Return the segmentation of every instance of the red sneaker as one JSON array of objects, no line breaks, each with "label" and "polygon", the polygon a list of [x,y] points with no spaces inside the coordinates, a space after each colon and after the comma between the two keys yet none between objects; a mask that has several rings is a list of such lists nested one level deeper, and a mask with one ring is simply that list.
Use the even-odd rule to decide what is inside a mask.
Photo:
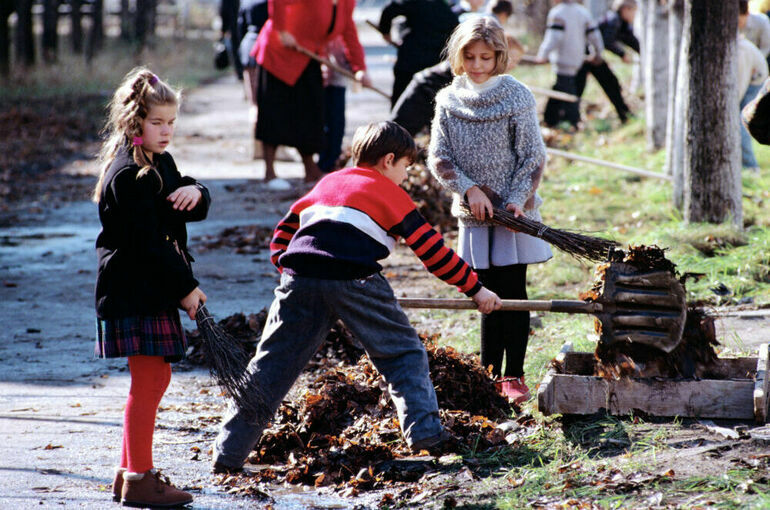
[{"label": "red sneaker", "polygon": [[495,382],[496,387],[500,393],[514,403],[519,404],[524,402],[530,398],[530,391],[524,381],[524,376],[519,377],[502,377]]}]

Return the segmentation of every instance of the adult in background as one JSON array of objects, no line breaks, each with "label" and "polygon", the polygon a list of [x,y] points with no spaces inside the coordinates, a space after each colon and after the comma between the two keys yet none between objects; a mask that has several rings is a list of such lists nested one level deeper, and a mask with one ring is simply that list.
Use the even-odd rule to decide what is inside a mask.
[{"label": "adult in background", "polygon": [[390,35],[393,19],[402,15],[405,19],[400,28],[400,45],[397,52],[397,58],[394,68],[394,81],[390,107],[394,105],[416,72],[439,63],[441,59],[441,53],[450,34],[458,22],[457,17],[445,0],[392,0],[382,10],[378,28],[388,42],[392,42]]},{"label": "adult in background", "polygon": [[[550,10],[547,16],[547,28],[536,59],[537,63],[546,63],[549,58],[557,76],[553,90],[570,94],[577,95],[577,74],[586,59],[585,49],[589,45],[592,54],[601,55],[604,47],[598,28],[587,9],[575,0],[562,0]],[[576,129],[580,121],[579,102],[571,102],[549,98],[544,114],[544,122],[550,127],[556,126],[566,120]]]},{"label": "adult in background", "polygon": [[508,21],[513,14],[513,3],[509,0],[492,0],[488,7],[490,12],[504,28],[507,26]]},{"label": "adult in background", "polygon": [[234,70],[237,78],[241,81],[243,70],[239,59],[237,50],[242,36],[239,32],[237,24],[237,20],[239,9],[239,0],[221,0],[220,5],[220,16],[222,25],[221,30],[222,34],[221,37],[226,47],[229,54],[229,58],[233,61]]},{"label": "adult in background", "polygon": [[744,8],[746,18],[744,26],[740,27],[740,31],[746,39],[755,45],[762,53],[766,61],[770,55],[770,19],[766,14],[749,13],[748,1],[739,0],[739,3],[742,13]]},{"label": "adult in background", "polygon": [[[631,63],[631,55],[624,47],[624,45],[639,54],[640,44],[633,31],[633,24],[637,8],[637,0],[615,0],[612,9],[603,16],[598,25],[605,48],[621,57],[625,63]],[[577,94],[580,98],[584,91],[588,74],[593,75],[615,108],[622,123],[626,123],[630,111],[623,98],[619,81],[607,63],[599,54],[592,59],[586,60],[577,75]]]},{"label": "adult in background", "polygon": [[324,148],[324,94],[320,64],[296,49],[300,47],[317,54],[325,54],[328,43],[337,37],[342,36],[347,58],[358,80],[368,86],[371,82],[365,70],[364,54],[352,16],[356,0],[304,0],[284,1],[268,0],[269,18],[260,32],[252,52],[257,64],[257,117],[256,138],[262,142],[266,170],[265,181],[276,179],[274,163],[277,146],[286,145],[297,148],[302,158],[306,181],[315,181],[323,175],[312,157]]},{"label": "adult in background", "polygon": [[243,78],[246,97],[250,104],[250,123],[255,127],[256,121],[256,61],[250,53],[256,42],[258,34],[268,19],[268,0],[241,0],[237,20],[237,26],[241,39],[238,49],[238,59],[243,69]]},{"label": "adult in background", "polygon": [[[741,110],[754,99],[768,75],[768,65],[764,55],[756,46],[739,32],[737,44],[737,55],[738,59],[737,72],[737,78],[738,94],[741,99],[740,105]],[[750,135],[745,126],[741,125],[740,129],[741,133],[742,168],[757,172],[759,168],[753,149]],[[745,27],[749,18],[748,5],[747,0],[739,0],[739,13],[738,24],[739,30]]]}]

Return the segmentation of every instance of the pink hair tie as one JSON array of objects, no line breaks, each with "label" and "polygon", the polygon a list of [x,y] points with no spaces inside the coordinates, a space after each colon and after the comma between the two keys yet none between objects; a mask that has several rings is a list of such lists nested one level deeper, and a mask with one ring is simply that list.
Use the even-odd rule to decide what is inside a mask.
[{"label": "pink hair tie", "polygon": [[155,75],[153,74],[149,81],[150,86],[151,85],[155,85],[159,80],[159,78]]},{"label": "pink hair tie", "polygon": [[133,145],[135,146],[139,146],[143,144],[143,138],[140,136],[137,136],[133,137]]}]

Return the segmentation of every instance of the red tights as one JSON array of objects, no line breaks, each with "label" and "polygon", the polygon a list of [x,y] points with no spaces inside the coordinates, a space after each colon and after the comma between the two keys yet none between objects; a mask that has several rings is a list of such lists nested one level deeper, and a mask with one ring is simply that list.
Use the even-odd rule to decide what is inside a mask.
[{"label": "red tights", "polygon": [[152,451],[152,443],[157,409],[171,378],[171,367],[162,356],[154,356],[137,355],[128,357],[128,363],[131,376],[131,385],[125,408],[121,466],[130,472],[141,473],[153,468]]}]

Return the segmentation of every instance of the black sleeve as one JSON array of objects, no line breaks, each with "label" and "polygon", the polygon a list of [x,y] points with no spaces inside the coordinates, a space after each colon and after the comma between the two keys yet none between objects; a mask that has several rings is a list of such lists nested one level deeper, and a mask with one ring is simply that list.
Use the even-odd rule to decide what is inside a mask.
[{"label": "black sleeve", "polygon": [[390,34],[393,19],[401,15],[405,15],[406,10],[403,0],[393,0],[385,6],[381,14],[379,25],[379,30],[384,34]]},{"label": "black sleeve", "polygon": [[211,201],[210,194],[207,188],[202,184],[191,177],[184,176],[186,177],[182,177],[182,186],[193,185],[198,188],[202,195],[201,199],[194,209],[190,211],[176,211],[184,214],[184,221],[188,222],[203,221],[207,216]]},{"label": "black sleeve", "polygon": [[621,27],[621,29],[618,34],[618,38],[626,45],[637,53],[641,52],[640,51],[640,44],[638,39],[635,35],[632,28],[628,23],[624,23]]},{"label": "black sleeve", "polygon": [[168,237],[168,233],[162,231],[156,204],[160,185],[157,175],[152,171],[137,179],[134,172],[124,171],[117,174],[110,184],[110,191],[120,212],[121,223],[127,240],[126,245],[139,266],[146,268],[149,274],[172,296],[180,300],[190,293],[199,284],[183,256]]}]

